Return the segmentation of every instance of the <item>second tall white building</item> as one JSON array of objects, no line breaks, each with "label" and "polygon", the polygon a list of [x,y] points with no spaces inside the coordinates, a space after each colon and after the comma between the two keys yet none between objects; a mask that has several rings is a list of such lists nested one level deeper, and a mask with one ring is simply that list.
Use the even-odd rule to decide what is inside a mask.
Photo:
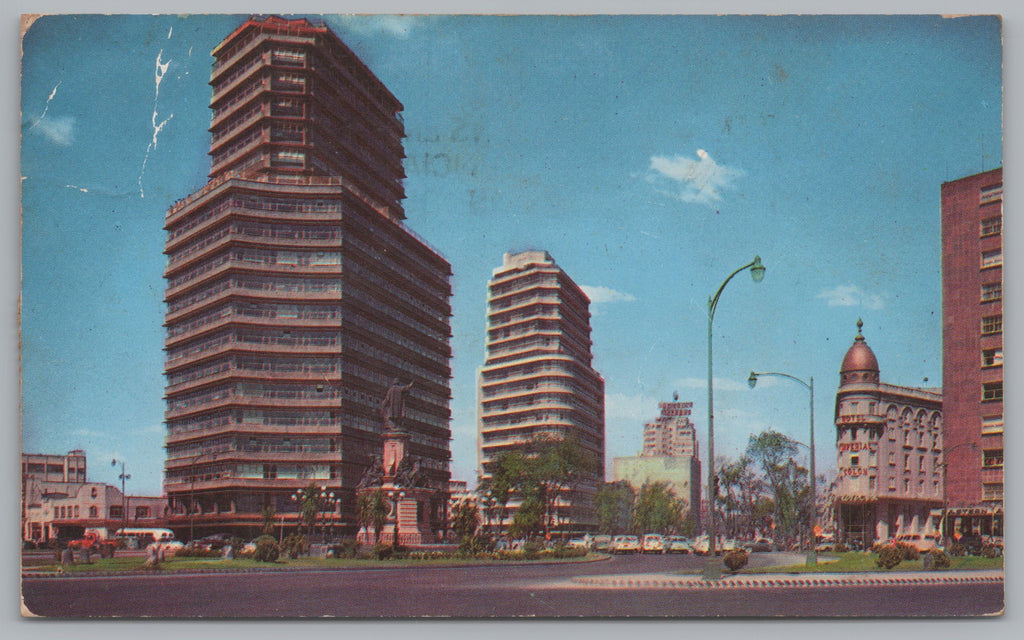
[{"label": "second tall white building", "polygon": [[558,512],[576,527],[588,528],[597,524],[592,499],[602,482],[605,444],[604,427],[604,380],[592,366],[589,298],[545,251],[528,251],[516,254],[505,254],[501,266],[494,270],[489,286],[486,362],[480,373],[479,452],[481,476],[489,476],[491,463],[500,453],[523,447],[535,437],[573,437],[601,463],[599,471],[570,496],[566,496]]}]

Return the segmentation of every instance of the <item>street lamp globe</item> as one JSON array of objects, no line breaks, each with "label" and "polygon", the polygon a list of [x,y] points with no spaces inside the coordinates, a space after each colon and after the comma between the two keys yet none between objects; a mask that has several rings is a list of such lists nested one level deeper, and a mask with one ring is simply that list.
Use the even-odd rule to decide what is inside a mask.
[{"label": "street lamp globe", "polygon": [[751,371],[751,372],[748,378],[748,384],[751,389],[755,388],[758,378],[755,372]]},{"label": "street lamp globe", "polygon": [[763,281],[766,269],[762,264],[760,256],[756,255],[750,268],[752,278],[755,283]]}]

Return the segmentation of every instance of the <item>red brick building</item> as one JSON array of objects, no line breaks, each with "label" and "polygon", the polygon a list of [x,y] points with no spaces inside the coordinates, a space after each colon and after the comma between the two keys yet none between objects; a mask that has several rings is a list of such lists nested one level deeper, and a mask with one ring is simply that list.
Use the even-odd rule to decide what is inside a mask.
[{"label": "red brick building", "polygon": [[1003,496],[1003,385],[1002,168],[942,184],[941,192],[943,295],[943,367],[945,428],[944,433],[945,457],[947,463],[945,493],[953,528],[961,524],[976,529],[969,533],[993,533],[1001,536]]},{"label": "red brick building", "polygon": [[200,535],[216,531],[251,532],[262,523],[263,510],[269,507],[288,524],[298,524],[295,492],[313,483],[341,499],[324,514],[329,522],[353,533],[356,526],[354,490],[373,455],[381,453],[381,400],[394,379],[413,384],[405,404],[405,429],[411,434],[410,452],[437,493],[437,515],[444,514],[450,460],[450,264],[404,225],[403,106],[327,26],[273,17],[247,20],[213,50],[210,180],[202,189],[175,203],[166,214],[166,492],[174,512],[171,525]]}]

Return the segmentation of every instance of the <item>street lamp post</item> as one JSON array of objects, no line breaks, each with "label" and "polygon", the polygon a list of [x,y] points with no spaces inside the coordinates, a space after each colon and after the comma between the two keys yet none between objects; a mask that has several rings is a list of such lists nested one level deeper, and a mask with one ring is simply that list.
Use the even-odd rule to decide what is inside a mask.
[{"label": "street lamp post", "polygon": [[716,546],[714,520],[714,479],[715,475],[714,462],[714,436],[713,371],[712,338],[714,314],[722,292],[731,279],[742,270],[750,269],[753,282],[759,282],[764,278],[765,269],[759,256],[755,256],[754,261],[735,270],[728,276],[708,302],[708,331],[707,335],[708,355],[708,456],[709,466],[707,474],[708,481],[707,492],[707,497],[709,509],[709,545],[708,560],[705,567],[704,576],[705,580],[716,580],[721,578],[721,570],[715,558]]},{"label": "street lamp post", "polygon": [[125,473],[125,460],[112,459],[111,466],[116,467],[119,463],[121,466],[121,472],[119,476],[121,481],[122,503],[122,531],[127,528],[127,500],[125,484],[126,480],[131,478],[130,474]]},{"label": "street lamp post", "polygon": [[810,547],[806,559],[806,565],[817,565],[816,536],[815,532],[817,509],[816,500],[817,496],[816,485],[814,418],[814,386],[813,377],[809,377],[809,383],[789,374],[776,372],[751,372],[747,382],[753,390],[757,382],[759,376],[773,376],[786,378],[801,384],[809,391],[810,399],[809,407],[810,423],[809,457],[810,461],[809,467],[811,500],[810,527]]}]

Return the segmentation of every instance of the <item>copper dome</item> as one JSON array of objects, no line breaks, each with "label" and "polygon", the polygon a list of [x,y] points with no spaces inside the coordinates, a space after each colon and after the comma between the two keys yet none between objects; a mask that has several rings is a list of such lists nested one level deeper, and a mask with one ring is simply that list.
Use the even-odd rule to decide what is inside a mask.
[{"label": "copper dome", "polygon": [[861,331],[863,323],[860,319],[857,320],[858,333],[853,344],[847,352],[843,360],[840,373],[856,371],[866,371],[879,372],[879,366],[875,355],[870,347],[866,343]]}]

